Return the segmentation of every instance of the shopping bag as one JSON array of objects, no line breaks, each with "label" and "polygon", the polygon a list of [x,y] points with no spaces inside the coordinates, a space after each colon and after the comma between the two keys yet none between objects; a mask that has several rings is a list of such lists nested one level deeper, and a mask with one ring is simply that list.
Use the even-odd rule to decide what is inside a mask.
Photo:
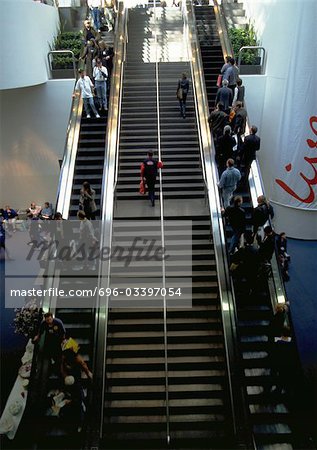
[{"label": "shopping bag", "polygon": [[177,92],[177,96],[178,100],[182,100],[183,98],[183,90],[180,86],[180,88],[178,88]]},{"label": "shopping bag", "polygon": [[222,79],[223,77],[220,73],[217,78],[217,82],[216,84],[219,89],[222,85]]},{"label": "shopping bag", "polygon": [[146,193],[146,186],[143,180],[141,180],[140,185],[139,192],[141,195],[145,195]]}]

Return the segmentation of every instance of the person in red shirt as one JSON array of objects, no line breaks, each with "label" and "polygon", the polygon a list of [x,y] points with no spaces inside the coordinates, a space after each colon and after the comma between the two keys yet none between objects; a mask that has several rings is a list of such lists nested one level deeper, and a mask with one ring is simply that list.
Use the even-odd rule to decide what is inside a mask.
[{"label": "person in red shirt", "polygon": [[147,185],[149,197],[152,207],[156,206],[155,205],[155,185],[158,169],[161,169],[163,167],[163,163],[153,158],[153,152],[149,151],[147,154],[147,159],[144,160],[141,165],[141,178],[146,185]]}]

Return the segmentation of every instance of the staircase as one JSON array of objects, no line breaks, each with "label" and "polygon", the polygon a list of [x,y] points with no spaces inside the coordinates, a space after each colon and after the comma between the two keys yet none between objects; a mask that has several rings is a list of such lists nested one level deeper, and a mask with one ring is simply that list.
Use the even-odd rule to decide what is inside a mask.
[{"label": "staircase", "polygon": [[[193,199],[204,198],[205,194],[202,173],[195,111],[192,86],[190,88],[186,103],[186,120],[180,116],[179,103],[176,97],[177,84],[183,72],[187,73],[190,78],[190,66],[188,62],[167,62],[163,61],[159,63],[159,91],[160,123],[162,158],[164,165],[163,190],[165,199],[173,198],[178,199]],[[175,20],[173,24],[175,27]]]},{"label": "staircase", "polygon": [[245,15],[245,11],[243,7],[243,2],[236,1],[232,0],[226,0],[222,2],[222,8],[224,12],[226,19],[228,27],[241,28],[246,28],[247,21]]},{"label": "staircase", "polygon": [[[227,368],[217,276],[217,270],[210,227],[210,217],[202,215],[197,216],[181,217],[182,221],[192,221],[192,248],[184,248],[180,218],[171,216],[165,218],[166,242],[167,253],[172,255],[172,260],[176,262],[177,270],[185,273],[185,268],[180,268],[184,262],[184,251],[191,255],[192,274],[186,278],[188,285],[192,288],[187,290],[192,306],[181,305],[177,308],[170,307],[167,312],[167,322],[170,416],[171,441],[173,448],[209,449],[218,448],[234,448],[235,444],[232,433],[232,419],[230,409]],[[170,285],[177,274],[167,262],[167,281]],[[182,301],[187,301],[185,296]]]},{"label": "staircase", "polygon": [[[111,298],[107,334],[106,367],[106,388],[103,437],[99,448],[110,449],[166,449],[170,437],[170,449],[199,449],[234,448],[225,347],[215,258],[207,209],[202,207],[201,215],[191,213],[190,201],[204,198],[204,191],[192,87],[188,96],[186,120],[180,116],[176,92],[178,79],[184,70],[190,75],[190,66],[185,57],[175,61],[172,49],[182,38],[182,19],[178,9],[158,9],[160,37],[159,90],[161,145],[163,168],[164,226],[166,252],[170,257],[166,261],[166,287],[180,287],[183,294],[182,303],[177,305],[167,297],[167,373],[165,360],[163,299],[119,297]],[[161,242],[161,225],[159,217],[151,217],[152,208],[144,209],[144,217],[133,215],[140,202],[138,191],[141,164],[147,150],[157,150],[157,123],[155,69],[153,62],[153,19],[151,9],[137,8],[129,12],[127,60],[124,77],[119,150],[119,170],[116,197],[121,220],[114,222],[113,243],[126,246],[139,236]],[[111,286],[127,287],[150,286],[150,279],[162,286],[162,263],[138,261],[125,270],[115,258],[111,261]],[[184,206],[183,212],[177,215],[173,212],[175,204]],[[186,256],[193,267],[192,273],[186,273]],[[189,225],[193,240],[191,244],[185,231]],[[166,383],[168,387],[168,404],[166,400]],[[125,204],[125,215],[119,205]]]}]

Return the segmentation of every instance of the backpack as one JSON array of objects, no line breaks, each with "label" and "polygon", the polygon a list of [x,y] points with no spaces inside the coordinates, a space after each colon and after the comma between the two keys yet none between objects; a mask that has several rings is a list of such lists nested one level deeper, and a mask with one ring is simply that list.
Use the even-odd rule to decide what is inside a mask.
[{"label": "backpack", "polygon": [[254,222],[255,222],[261,226],[265,224],[269,217],[268,207],[266,204],[262,204],[264,205],[259,206],[254,209]]},{"label": "backpack", "polygon": [[150,177],[156,177],[157,175],[157,161],[153,159],[148,159],[143,162],[144,166],[144,176],[145,178]]}]

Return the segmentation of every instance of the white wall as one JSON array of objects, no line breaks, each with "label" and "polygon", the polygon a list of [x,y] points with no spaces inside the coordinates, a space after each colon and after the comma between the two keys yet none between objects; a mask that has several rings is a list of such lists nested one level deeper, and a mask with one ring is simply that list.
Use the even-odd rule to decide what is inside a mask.
[{"label": "white wall", "polygon": [[[254,117],[260,120],[257,124],[261,132],[261,149],[259,153],[259,159],[266,192],[271,200],[285,206],[277,206],[279,229],[286,231],[289,236],[297,238],[317,239],[316,217],[317,213],[317,183],[310,186],[304,179],[301,174],[312,180],[317,172],[317,166],[306,162],[303,157],[316,158],[316,150],[307,146],[307,139],[317,140],[309,124],[310,117],[317,116],[317,40],[312,37],[316,35],[317,13],[317,0],[244,0],[244,5],[248,15],[254,25],[261,43],[267,51],[266,79],[263,96],[263,77],[243,77],[247,92],[247,102],[252,122]],[[281,180],[295,192],[300,199],[307,199],[312,188],[314,195],[311,202],[307,202],[300,200],[280,186],[275,180]],[[309,214],[305,209],[310,209]]]},{"label": "white wall", "polygon": [[57,34],[59,27],[59,17],[57,8],[30,0],[1,0],[0,5],[0,65],[1,69],[0,76],[0,89],[8,89],[36,85],[47,81],[47,54],[50,49],[48,45],[53,43],[54,38]]},{"label": "white wall", "polygon": [[1,141],[0,152],[0,208],[8,203],[14,208],[26,208],[32,200],[41,205],[46,201],[55,202],[59,175],[59,160],[63,155],[72,99],[72,93],[74,85],[74,80],[52,80],[44,84],[27,88],[0,91],[0,103],[2,112],[0,130]]},{"label": "white wall", "polygon": [[251,124],[257,126],[260,134],[261,134],[261,127],[263,115],[263,111],[264,103],[266,88],[266,83],[267,79],[266,75],[241,75],[241,78],[245,87],[245,100],[247,108],[248,114]]}]

